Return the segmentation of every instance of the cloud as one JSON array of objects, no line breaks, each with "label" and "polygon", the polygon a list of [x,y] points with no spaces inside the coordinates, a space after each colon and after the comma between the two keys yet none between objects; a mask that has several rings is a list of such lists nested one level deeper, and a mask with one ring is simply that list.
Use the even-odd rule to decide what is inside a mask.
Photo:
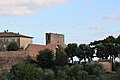
[{"label": "cloud", "polygon": [[120,16],[116,14],[113,14],[103,17],[103,19],[107,19],[114,20],[120,20]]},{"label": "cloud", "polygon": [[87,27],[88,29],[93,30],[99,30],[103,29],[103,26],[93,25],[91,25]]},{"label": "cloud", "polygon": [[62,4],[67,0],[0,0],[0,15],[9,15],[7,16],[14,15],[12,16],[17,15],[26,15],[35,13],[40,10],[44,8],[53,6],[58,4]]}]

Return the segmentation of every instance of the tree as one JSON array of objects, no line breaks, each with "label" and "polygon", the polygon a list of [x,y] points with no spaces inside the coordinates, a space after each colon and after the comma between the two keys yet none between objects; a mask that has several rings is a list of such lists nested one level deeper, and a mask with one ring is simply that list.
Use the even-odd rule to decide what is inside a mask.
[{"label": "tree", "polygon": [[27,64],[23,63],[25,64],[18,64],[13,66],[11,70],[11,80],[43,80],[43,71],[40,67],[39,69],[33,64]]},{"label": "tree", "polygon": [[106,60],[109,56],[109,55],[106,50],[106,48],[104,44],[99,44],[95,46],[96,48],[96,56],[101,59],[105,59],[106,57]]},{"label": "tree", "polygon": [[113,36],[109,36],[105,38],[105,39],[92,42],[91,41],[91,45],[94,45],[95,47],[97,52],[96,53],[97,57],[104,59],[108,59],[109,55],[110,57],[110,59],[114,59],[115,61],[115,59],[118,55],[119,52],[120,54],[120,49],[119,51],[120,47],[119,42],[120,37],[118,35],[118,38],[114,38]]},{"label": "tree", "polygon": [[84,56],[84,51],[82,51],[79,47],[76,54],[77,58],[78,56],[79,62],[80,64],[80,61],[84,59],[85,55]]},{"label": "tree", "polygon": [[116,39],[116,44],[117,42],[120,46],[120,34]]},{"label": "tree", "polygon": [[66,48],[65,47],[65,51],[68,56],[72,61],[73,64],[73,57],[75,56],[77,52],[77,48],[78,48],[76,43],[71,43],[73,44],[68,44]]},{"label": "tree", "polygon": [[53,68],[54,64],[54,59],[53,52],[48,49],[46,49],[41,51],[40,50],[38,57],[37,55],[37,60],[40,66],[40,67],[45,68]]},{"label": "tree", "polygon": [[64,66],[68,64],[68,57],[63,48],[61,47],[63,46],[58,45],[58,48],[56,50],[56,57],[55,61],[57,66]]},{"label": "tree", "polygon": [[113,36],[109,36],[103,40],[103,43],[115,43],[115,38]]},{"label": "tree", "polygon": [[7,47],[7,51],[17,51],[19,48],[18,44],[15,42],[11,42]]},{"label": "tree", "polygon": [[88,60],[90,63],[93,57],[94,52],[94,48],[93,50],[89,45],[84,44],[80,44],[78,50],[78,51],[77,55],[78,53],[77,57],[79,58],[79,60],[85,59],[84,60],[86,63],[86,58],[88,58]]}]

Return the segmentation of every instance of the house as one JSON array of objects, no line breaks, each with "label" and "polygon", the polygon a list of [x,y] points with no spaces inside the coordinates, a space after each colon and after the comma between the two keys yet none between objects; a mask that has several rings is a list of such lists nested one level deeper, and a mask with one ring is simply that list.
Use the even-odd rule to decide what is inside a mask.
[{"label": "house", "polygon": [[8,32],[8,29],[7,31],[5,30],[4,32],[0,32],[0,50],[3,51],[1,50],[6,50],[7,46],[12,42],[16,42],[20,48],[26,49],[25,48],[29,45],[27,44],[32,44],[32,41],[33,37],[28,36],[20,34],[21,33]]}]

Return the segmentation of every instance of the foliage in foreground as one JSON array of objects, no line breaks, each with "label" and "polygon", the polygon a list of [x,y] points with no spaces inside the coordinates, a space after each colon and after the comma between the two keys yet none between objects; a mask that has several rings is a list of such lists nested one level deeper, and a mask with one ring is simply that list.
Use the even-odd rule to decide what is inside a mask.
[{"label": "foliage in foreground", "polygon": [[[47,79],[52,80],[89,80],[88,77],[89,76],[87,70],[85,70],[84,66],[79,64],[75,65],[70,66],[72,67],[66,66],[63,67],[59,66],[54,69],[55,70],[49,69],[43,69],[39,67],[36,67],[35,64],[23,63],[25,64],[18,64],[13,66],[10,72],[11,73],[6,73],[6,74],[1,76],[4,76],[0,78],[0,80],[49,80]],[[103,71],[99,69],[102,69],[98,66],[100,65],[94,64],[93,64],[95,71],[93,69],[93,75],[97,75],[96,78],[96,80],[98,79],[100,80],[104,80],[104,76],[100,74],[102,74],[102,73],[98,71]]]},{"label": "foliage in foreground", "polygon": [[11,70],[11,80],[42,80],[43,74],[43,70],[41,68],[37,68],[35,65],[31,64],[19,64],[14,66],[13,66]]}]

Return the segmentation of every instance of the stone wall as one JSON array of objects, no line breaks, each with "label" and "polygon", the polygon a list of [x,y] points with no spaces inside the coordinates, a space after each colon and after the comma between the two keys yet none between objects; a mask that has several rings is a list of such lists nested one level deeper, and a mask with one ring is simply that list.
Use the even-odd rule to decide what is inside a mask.
[{"label": "stone wall", "polygon": [[32,44],[32,38],[26,38],[20,37],[20,48],[26,49],[25,48],[30,44]]},{"label": "stone wall", "polygon": [[7,51],[5,52],[0,52],[0,70],[3,69],[7,69],[8,70],[12,68],[12,65],[19,64],[17,63],[22,63],[27,59],[27,55],[26,51],[8,51],[10,52]]},{"label": "stone wall", "polygon": [[64,40],[64,35],[62,34],[50,33],[46,33],[46,45],[50,43],[54,43],[59,45],[63,45],[61,46],[65,45]]},{"label": "stone wall", "polygon": [[106,72],[111,72],[112,70],[112,63],[108,61],[104,62],[98,62],[103,65],[103,69],[104,68]]}]

